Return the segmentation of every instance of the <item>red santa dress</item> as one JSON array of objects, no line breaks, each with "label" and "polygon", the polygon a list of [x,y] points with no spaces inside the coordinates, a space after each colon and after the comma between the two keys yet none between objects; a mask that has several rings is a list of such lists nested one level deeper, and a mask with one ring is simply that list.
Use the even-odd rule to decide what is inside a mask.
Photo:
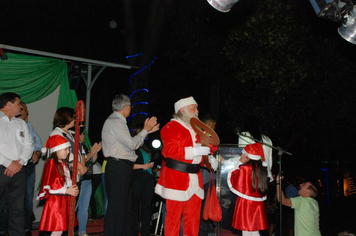
[{"label": "red santa dress", "polygon": [[[204,197],[203,182],[201,171],[197,173],[189,173],[181,172],[166,166],[161,169],[160,177],[155,188],[155,193],[163,197],[166,201],[167,213],[165,223],[165,234],[166,236],[179,234],[181,217],[183,214],[183,235],[189,235],[191,236],[198,235],[200,219],[200,214],[201,202]],[[196,143],[196,134],[192,128],[187,126],[181,119],[173,119],[163,127],[161,131],[161,136],[163,144],[162,154],[165,158],[169,158],[183,163],[202,165],[202,156],[194,156],[193,146],[200,145]]]},{"label": "red santa dress", "polygon": [[[39,230],[42,231],[67,231],[69,223],[69,214],[70,196],[65,194],[66,189],[72,185],[69,169],[64,163],[60,163],[61,169],[65,176],[65,180],[60,174],[54,159],[48,159],[45,164],[43,172],[40,190],[37,199],[41,200],[46,199],[40,223]],[[74,224],[77,225],[77,220]]]},{"label": "red santa dress", "polygon": [[252,188],[252,167],[250,163],[246,165],[242,165],[232,170],[228,175],[227,180],[230,190],[238,196],[236,203],[235,208],[234,214],[232,222],[232,227],[239,230],[246,231],[258,231],[268,229],[269,227],[265,203],[266,195],[259,195],[258,190],[254,191]]}]

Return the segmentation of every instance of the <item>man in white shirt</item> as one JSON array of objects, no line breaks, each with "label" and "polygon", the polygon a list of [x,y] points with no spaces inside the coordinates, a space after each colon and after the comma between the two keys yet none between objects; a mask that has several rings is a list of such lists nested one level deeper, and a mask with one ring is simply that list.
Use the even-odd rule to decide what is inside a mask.
[{"label": "man in white shirt", "polygon": [[130,116],[131,108],[130,98],[126,95],[120,94],[113,99],[112,104],[113,113],[107,119],[104,124],[102,131],[102,148],[104,156],[108,158],[105,173],[105,183],[108,199],[108,205],[105,219],[104,230],[104,235],[108,236],[117,235],[131,235],[131,228],[133,223],[132,218],[132,204],[133,182],[133,165],[137,158],[135,152],[143,143],[147,135],[156,131],[160,128],[156,117],[147,118],[144,124],[142,131],[132,138],[127,125],[126,118]]},{"label": "man in white shirt", "polygon": [[27,125],[24,120],[16,118],[21,112],[20,96],[14,93],[4,93],[0,95],[0,197],[0,213],[4,204],[6,204],[9,212],[8,227],[8,234],[11,235],[21,236],[25,235],[24,216],[24,201],[26,186],[26,173],[22,166],[26,164],[31,157],[33,152],[33,148],[32,139]]}]

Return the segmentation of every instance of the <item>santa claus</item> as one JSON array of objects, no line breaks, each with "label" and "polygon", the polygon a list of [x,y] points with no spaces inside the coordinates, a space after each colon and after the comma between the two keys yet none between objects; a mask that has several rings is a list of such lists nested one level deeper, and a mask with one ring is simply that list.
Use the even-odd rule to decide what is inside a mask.
[{"label": "santa claus", "polygon": [[[179,235],[182,216],[183,216],[183,235],[193,236],[198,235],[200,219],[201,204],[204,197],[203,180],[200,168],[202,164],[202,155],[208,155],[211,151],[209,147],[202,146],[193,129],[190,124],[190,118],[198,116],[198,105],[193,97],[187,97],[176,102],[174,106],[175,111],[174,118],[161,129],[161,137],[163,144],[162,153],[164,157],[165,165],[162,169],[158,183],[155,189],[156,194],[162,196],[166,201],[165,236],[175,236]],[[212,156],[209,160],[212,166],[216,170],[217,162]]]}]

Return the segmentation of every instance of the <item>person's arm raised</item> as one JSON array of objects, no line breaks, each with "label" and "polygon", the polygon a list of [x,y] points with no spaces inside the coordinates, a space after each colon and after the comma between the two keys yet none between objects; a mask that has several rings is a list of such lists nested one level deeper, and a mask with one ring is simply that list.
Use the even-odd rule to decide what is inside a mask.
[{"label": "person's arm raised", "polygon": [[[286,206],[290,207],[292,206],[292,202],[291,202],[290,198],[286,198],[283,192],[283,190],[281,194],[282,196],[282,204]],[[280,201],[280,187],[279,176],[277,176],[276,181],[276,196],[279,203]]]},{"label": "person's arm raised", "polygon": [[159,128],[160,124],[158,123],[157,122],[157,118],[153,116],[154,117],[148,118],[146,119],[144,125],[143,129],[145,129],[149,134],[155,132],[159,130]]}]

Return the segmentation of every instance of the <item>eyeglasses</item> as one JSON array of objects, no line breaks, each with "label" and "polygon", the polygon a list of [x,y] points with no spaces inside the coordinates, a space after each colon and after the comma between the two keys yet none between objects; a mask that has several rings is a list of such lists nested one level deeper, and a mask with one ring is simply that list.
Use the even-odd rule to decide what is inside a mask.
[{"label": "eyeglasses", "polygon": [[124,106],[130,106],[132,110],[133,106],[130,104]]}]

